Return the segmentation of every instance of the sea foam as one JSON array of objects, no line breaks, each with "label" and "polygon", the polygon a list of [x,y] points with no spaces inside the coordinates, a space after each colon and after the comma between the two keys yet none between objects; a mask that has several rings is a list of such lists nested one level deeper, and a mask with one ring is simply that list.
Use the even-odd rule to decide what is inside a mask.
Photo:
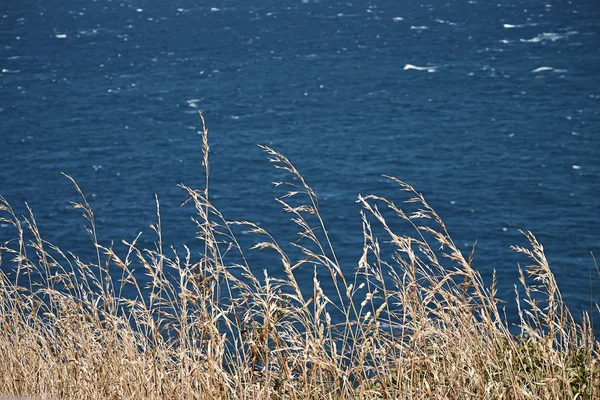
[{"label": "sea foam", "polygon": [[534,26],[538,25],[535,23],[517,24],[510,24],[506,23],[502,25],[504,26],[503,27],[507,29],[521,28],[529,26]]},{"label": "sea foam", "polygon": [[430,67],[432,66],[426,67],[417,66],[410,64],[406,64],[403,69],[404,70],[411,70],[426,71],[430,73],[435,72],[436,72],[437,67]]}]

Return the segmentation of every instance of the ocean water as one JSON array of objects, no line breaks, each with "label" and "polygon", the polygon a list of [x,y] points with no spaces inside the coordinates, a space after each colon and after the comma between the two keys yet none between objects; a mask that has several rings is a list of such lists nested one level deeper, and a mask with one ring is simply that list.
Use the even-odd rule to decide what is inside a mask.
[{"label": "ocean water", "polygon": [[[211,135],[211,199],[227,218],[256,221],[285,244],[296,239],[297,229],[273,199],[282,192],[270,184],[284,177],[270,166],[258,143],[270,145],[290,158],[319,195],[320,209],[345,271],[355,269],[363,247],[357,194],[375,193],[400,202],[404,197],[382,174],[392,175],[415,186],[441,215],[456,243],[467,252],[477,240],[474,265],[489,283],[495,268],[511,322],[515,316],[513,285],[518,281],[518,265],[527,265],[526,258],[511,251],[509,246],[527,244],[517,229],[532,230],[544,246],[565,298],[576,313],[590,309],[590,302],[600,302],[600,280],[591,254],[600,255],[600,8],[597,0],[499,1],[317,1],[313,0],[179,1],[24,0],[0,2],[0,192],[19,213],[26,213],[25,202],[33,209],[44,239],[84,257],[93,251],[83,228],[85,222],[68,202],[77,198],[74,188],[59,172],[72,175],[86,193],[96,215],[100,240],[120,250],[142,230],[142,243],[151,246],[155,239],[148,226],[156,221],[155,194],[160,198],[165,243],[181,250],[184,243],[198,250],[192,208],[179,206],[187,198],[179,183],[202,189],[204,183],[198,108],[203,110]],[[0,225],[0,241],[9,240],[14,232],[6,224]],[[252,255],[259,268],[277,270],[277,265]],[[300,279],[310,290],[313,271],[300,272]],[[248,248],[252,239],[242,238]]]}]

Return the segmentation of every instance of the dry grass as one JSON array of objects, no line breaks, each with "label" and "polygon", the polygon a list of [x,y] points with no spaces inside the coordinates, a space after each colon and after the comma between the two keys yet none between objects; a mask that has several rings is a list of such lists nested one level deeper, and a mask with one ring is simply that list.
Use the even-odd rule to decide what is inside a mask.
[{"label": "dry grass", "polygon": [[[15,227],[15,239],[0,246],[0,395],[88,399],[170,398],[409,399],[433,398],[600,399],[600,344],[595,341],[588,317],[576,323],[563,301],[541,246],[531,233],[525,233],[530,247],[514,247],[531,261],[521,274],[519,335],[510,332],[495,293],[495,284],[486,288],[479,273],[471,267],[471,255],[464,256],[450,237],[442,220],[414,188],[392,177],[388,178],[409,196],[401,205],[374,195],[358,197],[362,210],[364,246],[353,274],[339,264],[319,211],[316,195],[289,160],[269,147],[263,146],[273,165],[289,174],[289,181],[276,184],[288,190],[277,200],[301,230],[295,246],[303,253],[293,260],[267,231],[248,221],[228,221],[208,200],[208,131],[204,128],[205,191],[184,187],[195,210],[201,251],[180,253],[163,248],[158,200],[155,249],[140,249],[135,240],[127,244],[128,252],[120,255],[97,241],[93,211],[74,180],[82,201],[73,204],[87,220],[87,229],[98,253],[91,265],[41,239],[33,214],[19,218],[4,198],[0,198],[2,221]],[[247,262],[235,233],[243,229],[261,238],[255,247],[277,253],[285,279],[271,278],[261,265],[258,273]],[[297,282],[297,268],[314,271],[312,291]],[[141,268],[150,280],[145,286],[138,282]],[[398,233],[399,222],[403,224],[409,234]]]}]

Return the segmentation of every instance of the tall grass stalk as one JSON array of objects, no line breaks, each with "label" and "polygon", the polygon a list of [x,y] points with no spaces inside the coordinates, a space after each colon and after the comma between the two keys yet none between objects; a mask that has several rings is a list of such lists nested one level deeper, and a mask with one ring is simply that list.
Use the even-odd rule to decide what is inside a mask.
[{"label": "tall grass stalk", "polygon": [[[596,341],[588,314],[577,322],[565,304],[539,241],[529,232],[523,232],[529,246],[513,247],[530,261],[520,273],[520,288],[515,287],[520,321],[517,327],[509,327],[496,294],[496,279],[487,287],[478,271],[472,268],[472,254],[464,255],[452,239],[442,219],[413,187],[395,178],[387,177],[408,197],[400,203],[374,195],[360,196],[363,244],[362,255],[355,265],[340,265],[320,211],[316,193],[287,158],[270,147],[262,146],[275,168],[285,171],[291,179],[275,184],[285,189],[277,200],[301,231],[294,244],[302,256],[293,258],[270,233],[253,222],[228,220],[209,200],[209,158],[208,131],[201,113],[203,129],[203,164],[207,175],[203,191],[183,186],[194,209],[199,251],[163,249],[160,206],[156,199],[157,223],[151,226],[157,237],[155,248],[140,248],[137,236],[122,255],[98,241],[94,212],[77,183],[68,175],[81,199],[72,205],[83,213],[96,254],[92,265],[42,239],[33,212],[19,217],[4,198],[0,197],[1,222],[14,228],[14,239],[0,245],[0,395],[74,399],[133,398],[240,399],[425,399],[434,398],[467,399],[600,398],[600,344]],[[251,266],[237,238],[241,229],[259,237],[256,249],[276,252],[284,278],[271,277],[267,269]],[[298,268],[313,272],[312,288],[300,287]],[[139,283],[140,269],[147,275],[147,284]]]}]

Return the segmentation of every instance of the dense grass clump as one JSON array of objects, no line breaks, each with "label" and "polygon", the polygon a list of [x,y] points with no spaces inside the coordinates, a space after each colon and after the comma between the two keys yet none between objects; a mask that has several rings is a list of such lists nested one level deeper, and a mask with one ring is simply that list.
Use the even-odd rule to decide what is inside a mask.
[{"label": "dense grass clump", "polygon": [[[276,184],[289,189],[277,200],[300,228],[300,238],[293,244],[303,255],[292,258],[268,232],[251,221],[230,221],[209,202],[208,131],[204,126],[203,147],[207,186],[202,191],[184,187],[195,209],[200,251],[186,250],[184,254],[162,248],[160,214],[152,227],[157,236],[155,248],[141,249],[136,241],[124,242],[129,250],[123,255],[98,242],[93,211],[74,180],[82,200],[73,205],[82,212],[98,256],[93,264],[84,263],[75,254],[66,254],[40,237],[33,214],[19,218],[5,199],[0,197],[1,221],[14,227],[15,239],[0,246],[0,395],[85,399],[111,398],[244,399],[280,398],[291,399],[467,399],[600,398],[600,345],[594,338],[589,315],[576,322],[563,301],[541,245],[531,233],[525,233],[530,247],[513,247],[531,262],[521,273],[518,333],[510,329],[496,296],[495,281],[488,287],[453,241],[441,219],[420,194],[408,184],[389,177],[409,198],[401,204],[373,195],[359,196],[365,245],[351,277],[338,261],[319,210],[315,192],[287,158],[269,147],[262,146],[275,167],[289,173],[289,181]],[[259,237],[256,248],[277,253],[283,278],[276,278],[250,265],[236,236],[241,229]],[[296,274],[299,267],[313,271],[312,291],[300,287]],[[143,285],[134,269],[144,270],[149,282]],[[396,231],[397,220],[409,228],[408,233]]]}]

